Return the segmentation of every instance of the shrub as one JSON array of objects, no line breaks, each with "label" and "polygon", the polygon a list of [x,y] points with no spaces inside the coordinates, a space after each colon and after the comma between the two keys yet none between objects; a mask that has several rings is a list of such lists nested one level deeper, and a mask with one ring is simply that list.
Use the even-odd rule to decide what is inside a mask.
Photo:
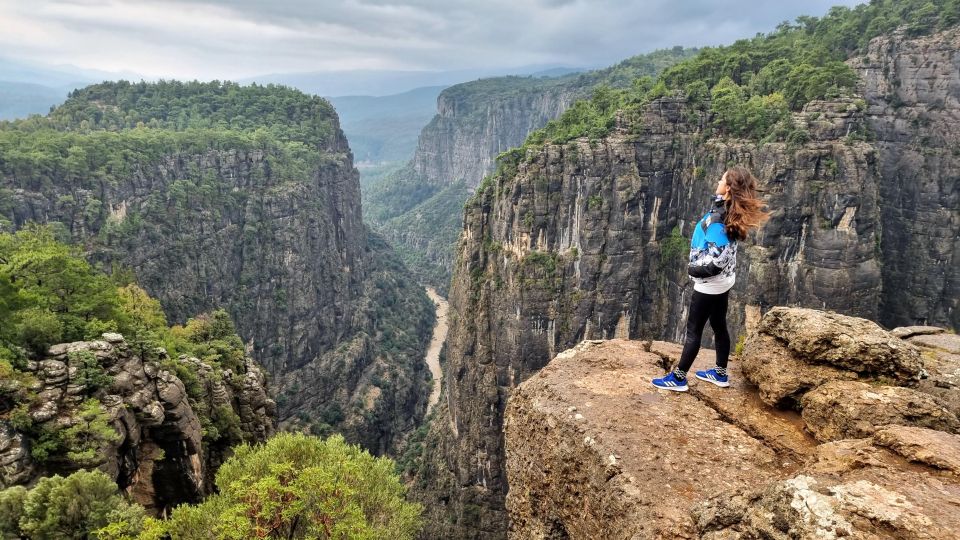
[{"label": "shrub", "polygon": [[689,249],[689,241],[681,235],[679,226],[672,228],[670,235],[660,242],[660,256],[661,264],[666,267],[678,266],[683,260]]},{"label": "shrub", "polygon": [[118,493],[117,485],[101,471],[78,471],[65,478],[57,475],[41,479],[33,489],[28,490],[19,486],[0,491],[0,531],[5,537],[25,537],[36,540],[107,538],[96,534],[98,530],[113,523],[114,538],[139,533],[144,516],[144,509],[123,499]]},{"label": "shrub", "polygon": [[383,457],[377,458],[356,446],[348,445],[339,434],[324,440],[307,435],[283,433],[276,436],[262,446],[242,445],[217,473],[216,482],[219,492],[198,505],[177,507],[167,520],[149,519],[139,539],[180,538],[360,538],[413,539],[419,529],[421,506],[404,500],[405,489],[395,472],[394,461]]},{"label": "shrub", "polygon": [[68,357],[71,367],[76,367],[76,373],[73,378],[73,382],[78,385],[85,387],[87,392],[91,394],[102,388],[109,386],[113,381],[113,377],[109,376],[100,365],[98,360],[92,352],[87,350],[69,352]]}]

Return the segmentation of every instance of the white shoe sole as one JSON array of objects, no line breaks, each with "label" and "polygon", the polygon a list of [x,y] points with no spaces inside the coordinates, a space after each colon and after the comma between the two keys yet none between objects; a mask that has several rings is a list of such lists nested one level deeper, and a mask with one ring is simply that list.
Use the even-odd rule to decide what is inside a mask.
[{"label": "white shoe sole", "polygon": [[652,383],[650,384],[655,388],[663,390],[667,390],[677,392],[687,392],[689,388],[688,386],[680,387],[664,387],[658,386]]},{"label": "white shoe sole", "polygon": [[700,380],[713,384],[719,387],[725,388],[730,386],[730,382],[722,382],[706,378],[699,375],[695,373],[695,377]]}]

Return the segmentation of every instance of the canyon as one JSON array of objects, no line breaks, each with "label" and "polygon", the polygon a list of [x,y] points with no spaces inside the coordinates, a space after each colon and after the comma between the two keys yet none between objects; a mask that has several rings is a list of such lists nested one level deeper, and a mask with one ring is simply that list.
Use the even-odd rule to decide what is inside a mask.
[{"label": "canyon", "polygon": [[[873,39],[863,54],[849,61],[860,77],[859,96],[809,102],[792,120],[806,135],[806,141],[761,143],[707,135],[707,116],[681,98],[663,97],[645,106],[638,121],[619,118],[617,128],[605,138],[535,148],[481,186],[467,205],[451,291],[445,395],[432,424],[414,495],[428,504],[429,536],[469,538],[502,537],[507,531],[505,457],[502,430],[506,401],[518,385],[539,371],[558,353],[583,340],[638,337],[679,341],[690,291],[685,285],[686,235],[709,201],[713,182],[730,162],[747,164],[762,180],[763,195],[773,213],[771,221],[739,251],[738,285],[731,294],[730,327],[737,335],[773,305],[804,305],[872,319],[888,327],[926,323],[957,328],[959,229],[957,214],[955,132],[951,126],[960,105],[957,89],[959,34],[955,29],[915,39],[898,32]],[[851,137],[868,130],[870,137]]]}]

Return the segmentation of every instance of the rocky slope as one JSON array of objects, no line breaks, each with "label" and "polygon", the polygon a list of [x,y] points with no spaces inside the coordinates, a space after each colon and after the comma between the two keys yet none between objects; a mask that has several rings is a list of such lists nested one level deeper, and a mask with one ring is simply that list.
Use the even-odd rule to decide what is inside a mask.
[{"label": "rocky slope", "polygon": [[[0,148],[0,212],[13,230],[30,221],[58,224],[64,235],[87,248],[90,259],[107,268],[130,268],[143,288],[161,301],[171,323],[181,323],[191,315],[221,306],[229,310],[243,339],[252,344],[254,357],[278,380],[280,420],[323,432],[339,426],[376,453],[392,449],[425,411],[429,375],[421,360],[431,333],[432,305],[389,248],[363,226],[358,176],[349,147],[330,103],[288,89],[174,82],[155,85],[112,83],[81,90],[45,120],[56,131],[50,136],[27,123],[4,126]],[[53,154],[40,161],[33,149],[38,147]],[[304,388],[324,391],[312,396],[299,395]]]},{"label": "rocky slope", "polygon": [[[766,227],[740,250],[737,285],[731,294],[731,329],[737,333],[769,306],[787,304],[826,308],[879,321],[888,326],[922,323],[958,327],[956,273],[949,270],[960,253],[956,187],[949,173],[891,171],[891,146],[911,154],[925,151],[913,141],[890,142],[857,135],[883,123],[903,127],[895,102],[917,94],[916,108],[951,119],[960,109],[955,80],[958,59],[957,30],[909,40],[902,35],[874,40],[867,58],[882,65],[924,66],[923,76],[901,77],[899,86],[883,82],[896,70],[860,69],[864,87],[892,88],[892,94],[864,93],[865,98],[810,102],[793,120],[804,137],[790,144],[753,142],[710,137],[704,129],[708,118],[679,99],[657,99],[643,110],[642,118],[598,141],[581,140],[532,152],[480,190],[466,210],[450,302],[446,399],[435,417],[419,477],[419,498],[430,503],[432,536],[474,538],[504,535],[507,520],[502,501],[507,487],[501,429],[504,406],[514,387],[542,368],[557,353],[585,339],[649,337],[679,341],[689,297],[684,262],[690,228],[704,210],[716,180],[729,162],[744,163],[757,172],[773,215]],[[933,234],[909,233],[883,221],[890,205],[907,215],[913,208],[943,228]],[[938,292],[921,276],[917,287],[889,270],[913,266],[929,270]],[[923,63],[928,51],[944,51],[949,61]],[[897,303],[904,293],[924,300],[906,307]],[[903,251],[910,246],[924,254],[913,260]],[[936,148],[929,159],[937,165]]]},{"label": "rocky slope", "polygon": [[[273,433],[276,404],[268,397],[264,375],[251,358],[246,359],[242,373],[216,367],[194,357],[169,358],[163,349],[147,354],[128,344],[120,334],[105,333],[102,340],[53,345],[45,357],[28,362],[25,372],[35,377],[37,398],[29,410],[28,426],[23,418],[18,431],[6,419],[0,422],[0,488],[29,483],[42,476],[66,474],[80,468],[96,467],[107,473],[134,501],[158,513],[184,502],[196,502],[213,491],[213,473],[229,455],[227,424],[243,442],[263,442]],[[35,440],[32,448],[27,434],[69,429],[91,423],[91,416],[82,409],[92,395],[105,412],[110,435],[104,437],[104,444],[83,459],[70,456],[79,448],[69,448],[66,458],[37,459]],[[110,382],[100,389],[84,376],[84,355],[92,355]],[[188,365],[189,372],[198,374],[192,394],[171,367],[177,363]],[[225,431],[215,436],[216,427]],[[235,424],[226,420],[235,417]]]},{"label": "rocky slope", "polygon": [[[518,387],[510,399],[505,416],[506,468],[511,487],[507,499],[511,538],[807,538],[947,538],[960,526],[953,502],[960,496],[960,438],[956,416],[916,384],[926,361],[918,349],[865,320],[807,310],[776,308],[767,315],[745,346],[743,363],[734,363],[734,385],[727,390],[694,381],[690,394],[680,395],[653,389],[648,381],[678,359],[680,347],[669,343],[628,341],[586,342],[558,355],[546,368]],[[831,380],[802,391],[801,413],[770,407],[765,388],[790,385],[780,379],[819,379],[822,368],[849,372],[856,381]],[[751,358],[778,358],[783,373],[755,371]],[[960,344],[956,335],[940,333],[942,342]],[[712,351],[704,350],[699,363],[712,363]],[[847,417],[848,412],[863,411],[869,406],[870,416]],[[835,402],[827,409],[818,405],[826,394]],[[863,385],[864,391],[837,391],[849,385]]]}]

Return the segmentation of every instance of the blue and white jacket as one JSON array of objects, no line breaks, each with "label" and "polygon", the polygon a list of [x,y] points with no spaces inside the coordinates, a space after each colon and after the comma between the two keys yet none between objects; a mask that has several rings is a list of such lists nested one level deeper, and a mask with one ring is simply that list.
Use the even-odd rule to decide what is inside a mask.
[{"label": "blue and white jacket", "polygon": [[731,241],[728,237],[724,223],[726,209],[724,200],[718,196],[714,202],[714,207],[697,223],[692,237],[689,258],[688,272],[694,282],[694,290],[706,294],[721,294],[729,290],[735,284],[735,276],[737,245],[736,241]]}]

